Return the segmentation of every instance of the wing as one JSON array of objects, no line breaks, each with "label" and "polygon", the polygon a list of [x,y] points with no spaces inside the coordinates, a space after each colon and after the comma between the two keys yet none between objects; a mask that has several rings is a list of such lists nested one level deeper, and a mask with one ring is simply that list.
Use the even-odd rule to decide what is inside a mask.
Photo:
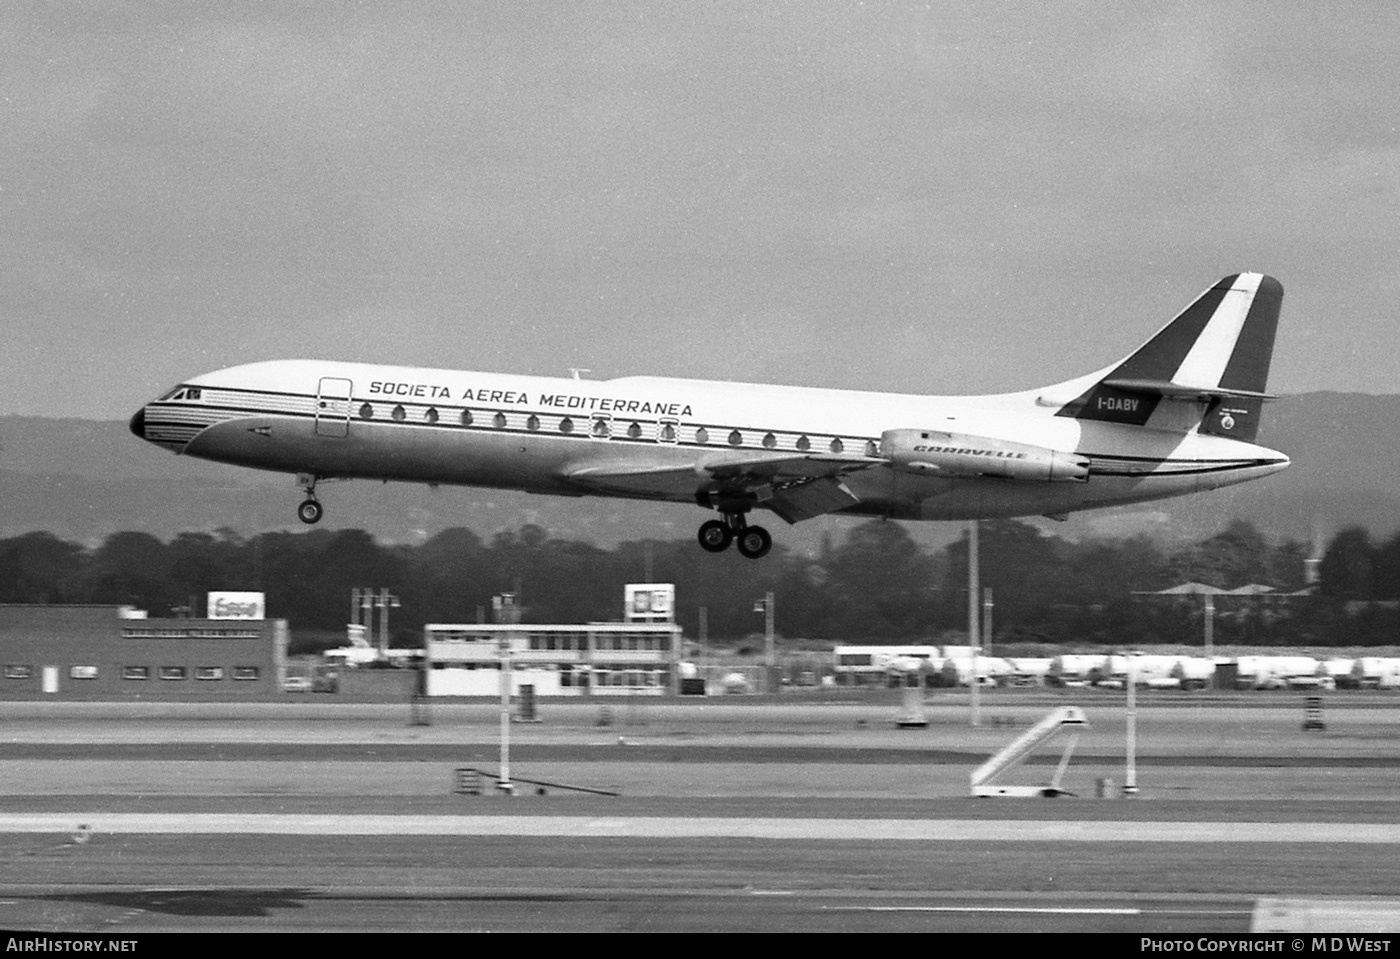
[{"label": "wing", "polygon": [[625,465],[615,464],[577,469],[567,475],[570,481],[594,490],[655,499],[698,499],[710,494],[726,498],[747,499],[770,510],[791,523],[847,508],[860,501],[840,479],[843,475],[886,463],[881,458],[832,454],[795,455],[785,453],[717,455],[688,466]]}]

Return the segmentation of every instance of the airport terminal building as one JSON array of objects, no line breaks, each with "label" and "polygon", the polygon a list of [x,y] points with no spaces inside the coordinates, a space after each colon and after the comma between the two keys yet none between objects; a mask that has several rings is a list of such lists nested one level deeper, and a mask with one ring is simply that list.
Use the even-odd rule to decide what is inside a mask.
[{"label": "airport terminal building", "polygon": [[512,695],[528,684],[538,696],[666,695],[677,691],[681,628],[675,624],[601,623],[588,625],[432,624],[425,627],[425,647],[427,664],[426,693],[431,696],[490,696],[499,694],[504,650],[508,659]]},{"label": "airport terminal building", "polygon": [[539,696],[586,697],[628,695],[659,696],[679,692],[682,630],[674,621],[674,584],[630,584],[626,585],[623,622],[540,625],[520,623],[511,593],[497,597],[497,624],[427,624],[424,629],[425,694],[429,696],[498,696],[504,678],[515,696],[527,685]]},{"label": "airport terminal building", "polygon": [[153,619],[128,606],[82,606],[0,605],[0,699],[195,701],[265,700],[279,698],[285,673],[288,633],[286,621],[257,618]]}]

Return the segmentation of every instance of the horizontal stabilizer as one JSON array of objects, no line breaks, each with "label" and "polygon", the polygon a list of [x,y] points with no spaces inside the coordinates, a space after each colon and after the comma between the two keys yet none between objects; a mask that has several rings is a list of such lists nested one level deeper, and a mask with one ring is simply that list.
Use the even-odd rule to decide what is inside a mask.
[{"label": "horizontal stabilizer", "polygon": [[1105,385],[1117,389],[1150,394],[1154,393],[1169,399],[1192,400],[1221,397],[1258,399],[1265,401],[1277,399],[1277,395],[1254,391],[1223,388],[1219,386],[1210,386],[1176,383],[1171,381],[1136,379],[1108,379],[1101,382]]}]

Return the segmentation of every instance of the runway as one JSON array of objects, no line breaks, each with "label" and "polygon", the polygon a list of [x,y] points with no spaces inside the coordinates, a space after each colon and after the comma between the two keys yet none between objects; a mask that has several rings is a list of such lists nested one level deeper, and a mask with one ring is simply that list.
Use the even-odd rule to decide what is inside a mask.
[{"label": "runway", "polygon": [[1204,822],[1072,820],[692,817],[657,816],[483,815],[392,815],[222,814],[200,813],[167,814],[76,811],[68,813],[0,813],[0,834],[135,835],[228,835],[625,838],[630,839],[738,839],[845,842],[946,843],[955,842],[1030,843],[1146,843],[1400,845],[1400,823],[1335,823],[1290,821],[1283,830],[1278,822]]},{"label": "runway", "polygon": [[[432,727],[409,727],[403,709],[121,706],[40,709],[31,704],[0,704],[0,849],[8,866],[0,880],[0,928],[111,933],[178,930],[499,931],[1102,931],[1164,934],[1400,930],[1399,818],[1392,809],[1400,774],[1394,707],[1382,697],[1333,711],[1326,736],[1303,735],[1296,710],[1224,703],[1200,708],[1171,700],[1139,708],[1146,740],[1137,799],[1093,799],[1098,778],[1123,776],[1115,740],[1120,719],[1103,705],[1065,784],[1080,795],[1047,800],[973,800],[967,796],[969,770],[1016,727],[967,729],[954,706],[934,708],[929,730],[895,731],[891,703],[715,709],[650,704],[644,720],[599,730],[594,708],[545,706],[543,724],[512,728],[514,776],[619,791],[618,797],[525,787],[515,794],[458,795],[453,774],[465,762],[493,768],[493,711],[476,706],[436,711]],[[1041,702],[1008,702],[999,708],[1023,725],[1043,710]],[[1020,771],[1029,782],[1052,772],[1038,764]]]}]

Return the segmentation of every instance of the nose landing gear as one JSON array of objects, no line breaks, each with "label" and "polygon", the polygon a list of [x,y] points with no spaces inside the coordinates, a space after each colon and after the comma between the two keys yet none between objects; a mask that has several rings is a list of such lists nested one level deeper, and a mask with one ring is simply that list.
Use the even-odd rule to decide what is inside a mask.
[{"label": "nose landing gear", "polygon": [[305,491],[308,498],[298,505],[297,512],[298,518],[304,523],[310,525],[317,523],[323,517],[323,508],[315,496],[317,476],[306,474],[299,474],[297,480],[300,487]]},{"label": "nose landing gear", "polygon": [[700,527],[697,538],[702,548],[709,552],[719,553],[724,551],[734,542],[740,554],[750,559],[757,559],[766,555],[772,548],[772,536],[761,526],[748,526],[743,513],[726,513],[723,520],[709,520]]}]

